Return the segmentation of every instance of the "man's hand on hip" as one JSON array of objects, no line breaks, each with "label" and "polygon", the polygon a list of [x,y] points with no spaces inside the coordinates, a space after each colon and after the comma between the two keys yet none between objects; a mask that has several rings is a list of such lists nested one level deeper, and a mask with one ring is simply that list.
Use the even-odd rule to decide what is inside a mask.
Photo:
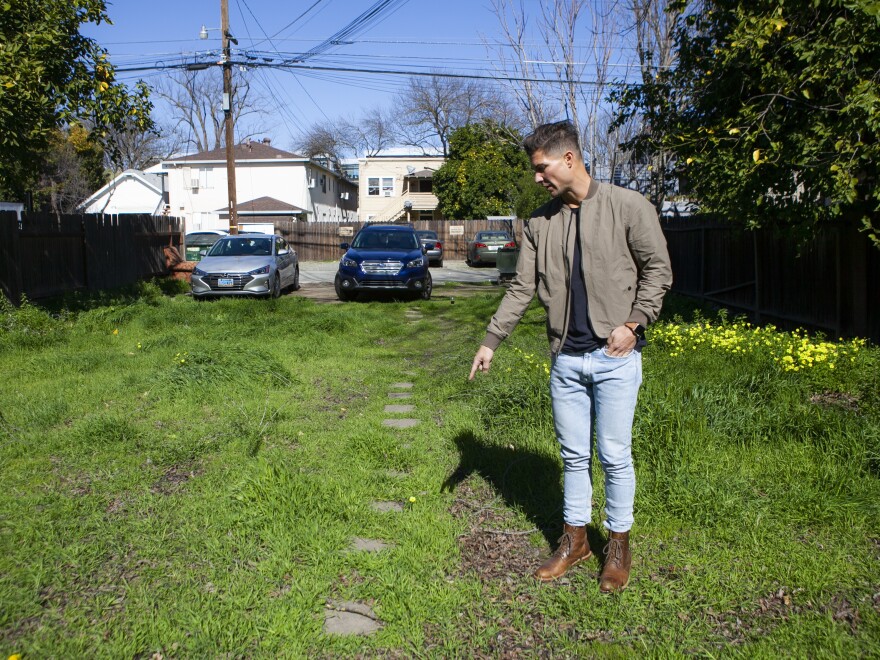
[{"label": "man's hand on hip", "polygon": [[488,372],[494,355],[494,350],[481,345],[474,358],[471,371],[470,370],[469,380],[473,380],[477,371]]},{"label": "man's hand on hip", "polygon": [[627,325],[622,325],[615,328],[607,339],[606,348],[606,352],[609,356],[616,357],[623,357],[627,355],[634,349],[637,342],[637,338],[631,329]]}]

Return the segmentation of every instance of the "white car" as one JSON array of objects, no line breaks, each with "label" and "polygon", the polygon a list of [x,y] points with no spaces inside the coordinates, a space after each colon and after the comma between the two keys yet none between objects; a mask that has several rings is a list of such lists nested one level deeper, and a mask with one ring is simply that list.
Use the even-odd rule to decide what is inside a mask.
[{"label": "white car", "polygon": [[191,279],[191,290],[194,297],[231,296],[269,296],[276,298],[288,287],[294,290],[299,289],[299,265],[296,253],[281,236],[251,233],[225,236],[219,238],[208,251],[204,252],[201,260],[193,271]]}]

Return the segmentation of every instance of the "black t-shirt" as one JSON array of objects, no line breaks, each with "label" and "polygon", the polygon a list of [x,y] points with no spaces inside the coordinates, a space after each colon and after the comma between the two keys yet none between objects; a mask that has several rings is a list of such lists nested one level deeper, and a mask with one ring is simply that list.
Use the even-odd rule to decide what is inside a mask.
[{"label": "black t-shirt", "polygon": [[569,322],[565,341],[560,352],[567,354],[581,354],[594,351],[605,344],[606,340],[597,336],[593,329],[589,319],[589,310],[586,289],[586,283],[582,267],[580,244],[579,208],[572,210],[573,219],[576,229],[576,235],[574,251],[572,257],[572,265],[569,310]]}]

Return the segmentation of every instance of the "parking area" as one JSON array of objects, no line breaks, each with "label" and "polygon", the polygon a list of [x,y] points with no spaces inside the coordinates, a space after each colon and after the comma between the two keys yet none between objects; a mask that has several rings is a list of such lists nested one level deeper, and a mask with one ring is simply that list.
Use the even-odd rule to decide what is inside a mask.
[{"label": "parking area", "polygon": [[[435,285],[451,282],[470,284],[497,284],[499,276],[497,268],[491,267],[484,267],[474,268],[467,266],[463,260],[445,260],[443,268],[431,267],[430,271]],[[322,262],[309,262],[303,261],[300,265],[300,281],[302,285],[324,283],[333,283],[338,265],[338,261]]]},{"label": "parking area", "polygon": [[[445,260],[443,268],[431,267],[431,273],[434,284],[432,298],[454,300],[456,296],[461,297],[477,293],[484,293],[498,286],[498,269],[489,267],[471,268],[462,260]],[[301,288],[297,291],[287,292],[283,295],[299,296],[324,303],[339,303],[334,289],[333,282],[337,270],[338,262],[305,262],[300,263],[300,278]],[[461,286],[443,288],[442,284],[453,281]]]}]

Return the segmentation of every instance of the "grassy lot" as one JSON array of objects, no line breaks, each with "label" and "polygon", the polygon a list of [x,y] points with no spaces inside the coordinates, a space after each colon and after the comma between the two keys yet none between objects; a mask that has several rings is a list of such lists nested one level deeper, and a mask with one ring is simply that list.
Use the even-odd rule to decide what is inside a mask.
[{"label": "grassy lot", "polygon": [[[95,299],[69,299],[50,309],[0,307],[0,451],[4,480],[0,508],[0,653],[37,657],[328,657],[360,655],[484,657],[545,655],[870,656],[880,647],[880,350],[854,343],[836,344],[716,318],[696,320],[681,300],[670,299],[664,322],[651,327],[636,427],[637,494],[633,578],[625,594],[602,597],[597,586],[601,553],[554,585],[538,584],[528,576],[561,532],[560,465],[550,425],[542,312],[534,307],[483,378],[466,383],[471,358],[500,295],[495,289],[466,298],[322,305],[291,295],[275,301],[232,300],[201,304],[146,283],[131,292]],[[345,600],[368,604],[385,627],[370,637],[340,638],[323,634],[326,607]],[[592,544],[601,549],[602,479],[598,479]],[[394,544],[380,553],[354,552],[354,536]],[[413,429],[387,429],[381,421],[405,415],[422,420]],[[391,400],[387,394],[401,381],[413,382],[412,400]],[[400,416],[383,412],[388,403],[413,403],[415,412]],[[375,502],[400,502],[403,511],[377,512]]]}]

